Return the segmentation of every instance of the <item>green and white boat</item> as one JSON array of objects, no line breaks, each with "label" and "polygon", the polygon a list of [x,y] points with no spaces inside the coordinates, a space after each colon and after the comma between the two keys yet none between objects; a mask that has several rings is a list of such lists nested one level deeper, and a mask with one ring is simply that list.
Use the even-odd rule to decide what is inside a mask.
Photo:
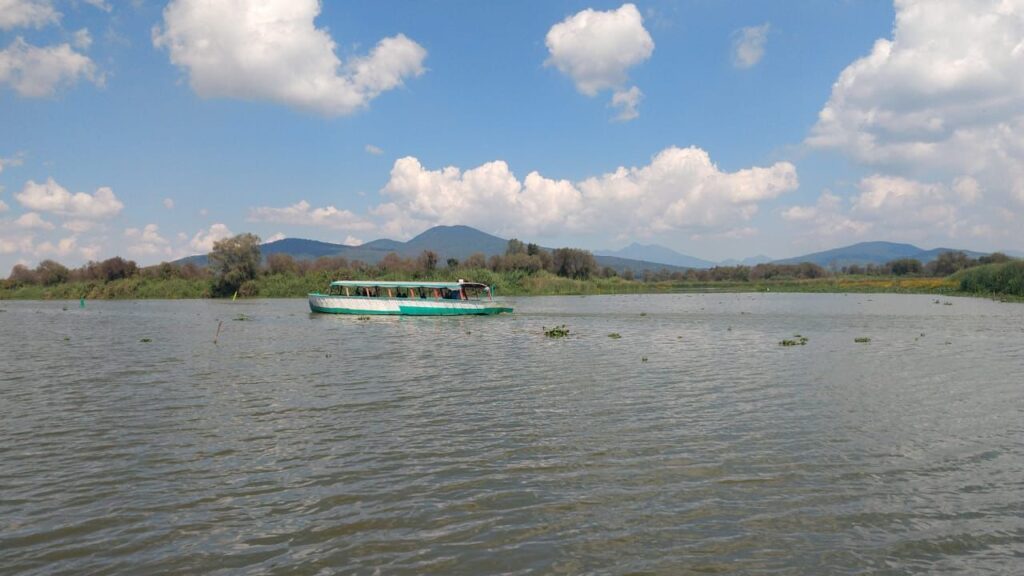
[{"label": "green and white boat", "polygon": [[453,315],[492,315],[506,312],[511,313],[512,309],[494,301],[491,287],[485,284],[464,281],[460,279],[458,282],[396,282],[367,280],[361,281],[336,281],[331,283],[326,293],[310,293],[308,297],[311,311],[317,313],[369,315],[405,315],[428,316]]}]

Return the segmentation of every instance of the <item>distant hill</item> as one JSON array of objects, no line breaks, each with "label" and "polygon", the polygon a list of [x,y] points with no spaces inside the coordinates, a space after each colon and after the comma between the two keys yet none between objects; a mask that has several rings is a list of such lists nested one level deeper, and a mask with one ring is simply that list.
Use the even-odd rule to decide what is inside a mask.
[{"label": "distant hill", "polygon": [[685,268],[712,268],[716,263],[680,253],[664,246],[654,244],[648,245],[634,243],[619,250],[605,250],[595,251],[595,255],[623,258],[651,262],[655,262]]},{"label": "distant hill", "polygon": [[[388,239],[379,239],[357,246],[351,246],[297,238],[287,238],[263,244],[260,249],[264,259],[271,254],[281,253],[288,254],[298,260],[310,260],[325,256],[339,256],[372,264],[376,264],[390,252],[409,258],[416,257],[425,250],[431,250],[438,254],[439,262],[444,262],[449,258],[464,259],[475,253],[482,253],[487,257],[504,254],[507,246],[507,240],[467,226],[436,226],[405,242]],[[620,273],[627,269],[639,274],[644,270],[655,271],[665,269],[672,271],[682,270],[683,267],[652,261],[599,255],[594,258],[598,265],[610,267]],[[190,262],[200,266],[207,266],[207,255],[194,255],[175,261],[180,264]]]},{"label": "distant hill", "polygon": [[774,259],[763,254],[745,258],[739,260],[735,259],[729,259],[719,262],[718,265],[723,266],[735,266],[739,265],[748,266],[753,266],[764,263],[772,262]]},{"label": "distant hill", "polygon": [[[940,253],[960,250],[945,248],[938,248],[926,250],[910,244],[877,241],[859,243],[830,250],[789,258],[773,261],[778,264],[794,264],[804,262],[811,262],[827,268],[834,266],[839,267],[852,265],[883,264],[896,259],[907,258],[919,259],[923,264],[934,260]],[[969,257],[975,258],[986,255],[986,253],[963,250]]]}]

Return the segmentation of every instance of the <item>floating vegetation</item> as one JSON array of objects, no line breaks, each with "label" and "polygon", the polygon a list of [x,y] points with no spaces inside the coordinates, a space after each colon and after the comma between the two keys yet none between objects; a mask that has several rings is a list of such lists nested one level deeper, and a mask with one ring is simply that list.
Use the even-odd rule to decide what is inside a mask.
[{"label": "floating vegetation", "polygon": [[871,338],[869,337],[858,337],[854,338],[854,343],[869,343],[871,342]]},{"label": "floating vegetation", "polygon": [[234,321],[249,321],[252,319],[251,318],[244,314],[240,314],[233,318]]},{"label": "floating vegetation", "polygon": [[806,345],[809,339],[799,334],[795,334],[793,339],[784,339],[779,342],[779,346],[801,346]]},{"label": "floating vegetation", "polygon": [[545,336],[549,338],[560,338],[568,336],[571,331],[564,325],[556,326],[550,329],[542,326],[543,331]]},{"label": "floating vegetation", "polygon": [[367,316],[360,316],[356,318],[358,319],[356,320],[363,321],[369,321],[371,317]]},{"label": "floating vegetation", "polygon": [[645,356],[644,355],[641,359],[642,362],[644,363],[648,362],[648,358]]},{"label": "floating vegetation", "polygon": [[70,337],[66,336],[62,339],[65,341],[70,341]]},{"label": "floating vegetation", "polygon": [[617,333],[618,332],[608,333],[608,337],[612,339],[619,339],[622,337],[621,334]]},{"label": "floating vegetation", "polygon": [[148,343],[152,342],[152,339],[148,338],[141,338],[139,341],[143,343]]},{"label": "floating vegetation", "polygon": [[641,312],[640,315],[641,317],[646,316],[647,316],[647,313],[645,312]]},{"label": "floating vegetation", "polygon": [[950,301],[947,301],[943,302],[943,305],[950,306],[954,305],[952,304],[954,303]]}]

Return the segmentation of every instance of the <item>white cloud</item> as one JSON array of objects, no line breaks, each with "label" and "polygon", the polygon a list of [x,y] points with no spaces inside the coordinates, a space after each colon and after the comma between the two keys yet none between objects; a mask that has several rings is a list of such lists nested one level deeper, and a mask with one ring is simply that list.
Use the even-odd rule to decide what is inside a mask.
[{"label": "white cloud", "polygon": [[375,155],[380,155],[384,152],[381,148],[371,144],[365,144],[365,151],[370,154]]},{"label": "white cloud", "polygon": [[73,235],[59,240],[56,244],[49,241],[45,241],[35,246],[32,251],[35,255],[40,257],[49,255],[66,256],[76,251],[77,247],[77,240]]},{"label": "white cloud", "polygon": [[169,198],[164,198],[162,202],[163,206],[167,209],[169,210],[174,208],[175,207],[175,203],[173,199]]},{"label": "white cloud", "polygon": [[26,229],[34,229],[53,230],[55,225],[43,219],[38,213],[32,212],[27,212],[14,221],[14,225],[19,228]]},{"label": "white cloud", "polygon": [[224,97],[251,100],[268,100],[330,116],[347,115],[365,107],[382,92],[401,86],[406,78],[424,74],[423,62],[427,54],[423,47],[401,34],[383,39],[365,56],[354,57],[344,64],[336,54],[336,45],[326,29],[316,27],[314,21],[322,8],[317,0],[236,0],[232,2],[211,2],[204,0],[172,0],[163,11],[163,27],[153,29],[153,45],[168,50],[171,62],[187,71],[192,89],[203,98]]},{"label": "white cloud", "polygon": [[361,239],[351,235],[347,235],[342,244],[350,246],[358,246],[363,244],[365,242]]},{"label": "white cloud", "polygon": [[550,54],[545,64],[556,68],[573,80],[578,91],[588,96],[594,96],[602,90],[614,90],[613,104],[618,107],[624,106],[614,101],[616,97],[621,101],[629,101],[626,95],[635,90],[631,106],[627,105],[619,120],[632,113],[635,118],[639,90],[635,88],[624,90],[630,68],[648,59],[654,50],[654,42],[644,26],[641,14],[633,4],[624,4],[619,9],[607,11],[584,10],[551,27],[546,36],[545,42]]},{"label": "white cloud", "polygon": [[39,28],[59,22],[61,15],[53,7],[51,2],[47,0],[0,0],[0,30],[9,30],[14,28],[27,27]]},{"label": "white cloud", "polygon": [[0,233],[0,254],[28,253],[32,252],[34,246],[33,243],[34,238],[30,235],[19,235],[12,237],[5,237]]},{"label": "white cloud", "polygon": [[869,54],[843,69],[807,140],[812,147],[838,149],[860,162],[909,176],[943,179],[964,174],[975,178],[991,192],[991,200],[1014,198],[1024,203],[1024,108],[1020,104],[1024,95],[1024,0],[897,0],[893,38],[877,40]]},{"label": "white cloud", "polygon": [[83,219],[74,219],[66,221],[62,225],[63,228],[75,233],[82,233],[93,229],[99,224],[95,221]]},{"label": "white cloud", "polygon": [[98,9],[108,13],[112,11],[112,7],[110,3],[109,3],[104,0],[84,0],[86,4],[88,4]]},{"label": "white cloud", "polygon": [[789,229],[798,236],[810,237],[815,240],[830,239],[835,237],[854,238],[861,237],[872,229],[872,223],[856,219],[849,216],[844,209],[842,199],[826,189],[821,195],[814,206],[791,206],[782,212],[783,219],[795,223]]},{"label": "white cloud", "polygon": [[759,26],[745,27],[733,32],[732,60],[735,67],[743,69],[751,68],[758,63],[763,57],[768,34],[770,29],[770,23],[766,23]]},{"label": "white cloud", "polygon": [[213,248],[213,244],[217,241],[232,237],[234,235],[228,227],[222,223],[215,223],[205,230],[201,230],[194,235],[189,244],[191,248],[199,252],[206,253],[210,252]]},{"label": "white cloud", "polygon": [[642,92],[635,85],[627,90],[616,90],[613,94],[611,104],[614,107],[619,108],[619,113],[616,119],[620,121],[628,121],[636,118],[639,114],[637,108],[643,96]]},{"label": "white cloud", "polygon": [[0,172],[1,174],[6,167],[14,167],[22,165],[23,161],[23,154],[19,154],[15,156],[10,158],[6,158],[0,157]]},{"label": "white cloud", "polygon": [[133,254],[147,256],[160,254],[170,256],[173,252],[167,240],[160,235],[158,226],[155,224],[147,224],[143,229],[133,228],[127,228],[124,232],[124,236],[133,242],[128,246],[128,251]]},{"label": "white cloud", "polygon": [[307,201],[303,200],[295,204],[283,208],[265,207],[250,208],[248,220],[252,222],[265,222],[311,226],[318,226],[339,229],[364,230],[373,228],[373,224],[367,221],[348,210],[339,209],[332,205],[321,208],[313,208]]},{"label": "white cloud", "polygon": [[9,206],[2,200],[0,200],[0,214],[9,210]]},{"label": "white cloud", "polygon": [[88,29],[83,28],[73,33],[72,41],[75,47],[81,50],[86,50],[91,47],[93,41]]},{"label": "white cloud", "polygon": [[77,219],[99,219],[112,217],[120,213],[124,206],[109,187],[100,187],[94,194],[80,193],[73,194],[49,177],[45,183],[37,183],[31,180],[27,182],[20,193],[15,194],[15,198],[24,206],[32,210],[53,213]]},{"label": "white cloud", "polygon": [[52,97],[60,87],[73,85],[83,78],[97,85],[103,85],[103,78],[90,58],[73,50],[68,43],[40,48],[27,43],[19,36],[5,49],[0,52],[0,85],[7,84],[20,96],[28,98]]},{"label": "white cloud", "polygon": [[286,239],[286,234],[279,232],[272,235],[268,238],[263,241],[263,244],[268,244],[279,240]]},{"label": "white cloud", "polygon": [[793,230],[799,234],[802,226],[806,237],[821,238],[843,237],[850,239],[863,236],[870,232],[877,238],[910,241],[939,243],[967,236],[1008,236],[1007,230],[994,228],[990,223],[998,220],[998,213],[976,203],[984,194],[978,182],[969,177],[957,178],[949,185],[876,174],[864,178],[858,183],[857,192],[846,202],[830,191],[825,191],[814,206],[792,206],[782,211],[781,215],[783,219],[794,224]]},{"label": "white cloud", "polygon": [[673,230],[686,230],[696,233],[715,233],[730,230],[749,219],[758,211],[758,203],[798,188],[796,167],[784,161],[767,168],[756,167],[729,173],[720,171],[701,148],[669,148],[658,153],[646,167],[624,168],[575,183],[565,180],[552,180],[532,171],[521,182],[503,161],[490,162],[464,172],[454,166],[432,171],[424,168],[416,158],[406,157],[395,161],[388,184],[380,191],[387,201],[371,212],[384,220],[383,231],[402,237],[433,224],[467,224],[506,234],[552,236],[568,232],[597,233],[611,229],[642,236]]}]

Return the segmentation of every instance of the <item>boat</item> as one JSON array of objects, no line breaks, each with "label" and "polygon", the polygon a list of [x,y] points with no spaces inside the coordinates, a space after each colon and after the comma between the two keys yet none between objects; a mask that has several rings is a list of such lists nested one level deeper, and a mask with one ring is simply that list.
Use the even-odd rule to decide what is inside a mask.
[{"label": "boat", "polygon": [[308,294],[310,310],[315,313],[370,315],[403,315],[426,316],[457,315],[492,315],[512,312],[512,308],[494,301],[492,288],[485,284],[460,280],[456,282],[415,282],[360,280],[331,282],[326,293],[317,292]]}]

